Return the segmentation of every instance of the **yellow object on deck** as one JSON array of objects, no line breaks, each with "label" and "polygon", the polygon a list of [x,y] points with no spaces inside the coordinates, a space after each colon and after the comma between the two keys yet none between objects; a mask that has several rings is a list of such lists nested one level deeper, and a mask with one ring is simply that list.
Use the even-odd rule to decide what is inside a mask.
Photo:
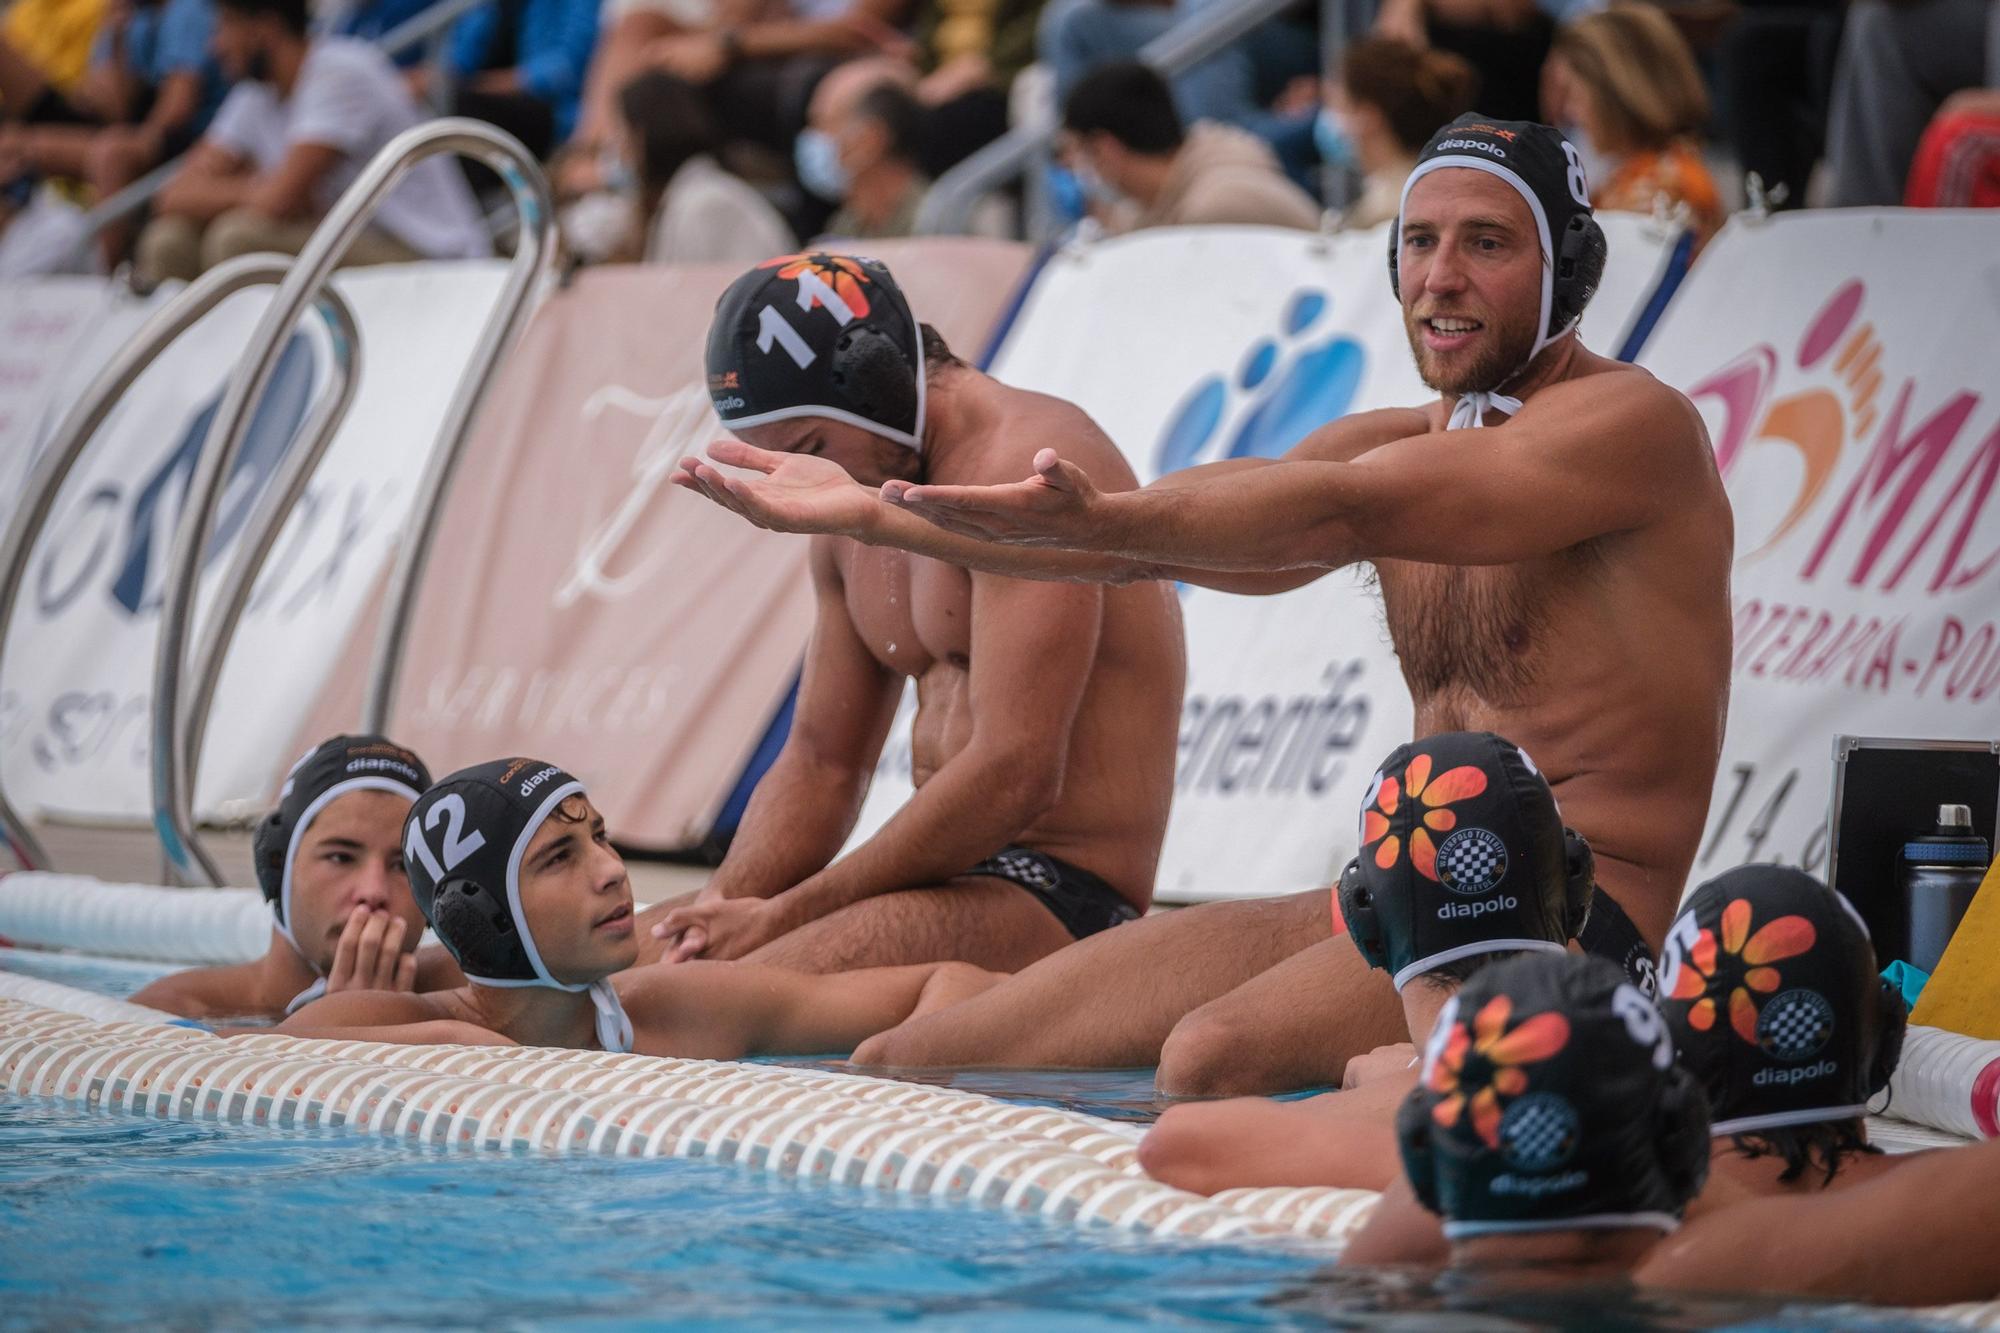
[{"label": "yellow object on deck", "polygon": [[1910,1018],[1912,1023],[1937,1027],[1980,1039],[2000,1040],[2000,859],[1995,859],[1921,995]]}]

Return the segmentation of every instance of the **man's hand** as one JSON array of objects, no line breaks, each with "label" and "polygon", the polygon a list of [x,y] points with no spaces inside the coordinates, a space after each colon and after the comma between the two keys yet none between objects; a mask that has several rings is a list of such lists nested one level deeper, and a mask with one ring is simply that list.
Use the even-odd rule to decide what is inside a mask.
[{"label": "man's hand", "polygon": [[1080,468],[1061,459],[1054,449],[1043,449],[1034,457],[1035,475],[1019,483],[984,486],[917,485],[894,480],[882,484],[881,497],[945,529],[984,540],[1014,545],[1076,547],[1101,525],[1106,500]]},{"label": "man's hand", "polygon": [[357,905],[344,926],[327,979],[328,994],[351,990],[376,990],[408,993],[414,991],[417,969],[415,953],[405,953],[402,947],[406,932],[405,920],[384,912]]},{"label": "man's hand", "polygon": [[669,913],[654,930],[680,934],[679,942],[667,953],[666,961],[680,962],[699,957],[714,960],[729,960],[743,957],[785,933],[771,900],[749,897],[691,904]]},{"label": "man's hand", "polygon": [[857,536],[879,503],[872,491],[855,482],[840,465],[822,457],[766,451],[732,439],[713,442],[708,451],[713,461],[763,474],[749,477],[726,475],[703,459],[685,456],[670,482],[702,494],[757,526],[778,532]]},{"label": "man's hand", "polygon": [[1413,1044],[1407,1042],[1380,1046],[1365,1055],[1354,1057],[1347,1062],[1342,1079],[1342,1091],[1350,1091],[1389,1077],[1407,1075],[1416,1064],[1417,1054]]}]

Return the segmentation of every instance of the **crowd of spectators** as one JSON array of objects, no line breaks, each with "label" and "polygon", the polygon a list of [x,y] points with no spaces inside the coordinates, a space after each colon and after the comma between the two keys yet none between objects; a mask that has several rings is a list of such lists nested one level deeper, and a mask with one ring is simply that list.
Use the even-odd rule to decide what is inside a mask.
[{"label": "crowd of spectators", "polygon": [[[1301,0],[1168,81],[1140,61],[1147,44],[1218,0],[492,0],[457,17],[430,56],[422,43],[381,44],[435,0],[185,0],[15,0],[0,19],[0,274],[19,271],[16,217],[88,207],[169,161],[177,165],[145,210],[51,254],[108,268],[130,260],[139,284],[186,276],[247,249],[296,250],[358,168],[394,134],[435,114],[469,115],[504,129],[550,166],[569,252],[583,261],[747,261],[819,236],[871,239],[911,234],[932,182],[1015,122],[1055,126],[1046,190],[1009,189],[976,211],[975,231],[1023,235],[1044,199],[1059,222],[1092,216],[1107,230],[1239,221],[1302,228],[1376,225],[1390,218],[1416,151],[1433,130],[1464,111],[1561,124],[1583,161],[1600,208],[1679,211],[1704,242],[1734,206],[2000,205],[2000,0],[1380,0],[1370,31],[1327,42],[1317,2]],[[355,263],[488,254],[488,214],[503,214],[497,177],[437,159],[412,172],[350,257]]]}]

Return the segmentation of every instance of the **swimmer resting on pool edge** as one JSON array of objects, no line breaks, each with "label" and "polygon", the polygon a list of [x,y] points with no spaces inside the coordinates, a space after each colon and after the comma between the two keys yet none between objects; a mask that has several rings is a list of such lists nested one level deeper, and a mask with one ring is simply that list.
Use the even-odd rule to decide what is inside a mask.
[{"label": "swimmer resting on pool edge", "polygon": [[412,891],[430,924],[467,974],[465,987],[419,995],[378,991],[333,995],[300,1009],[280,1030],[298,1035],[413,1043],[516,1044],[724,1059],[751,1054],[816,1054],[850,1051],[859,1041],[912,1015],[965,998],[999,978],[965,963],[938,963],[818,976],[741,963],[688,962],[631,969],[637,950],[629,878],[580,782],[554,765],[517,757],[461,770],[429,788],[409,812],[404,847]]},{"label": "swimmer resting on pool edge", "polygon": [[257,825],[253,840],[254,871],[273,916],[270,944],[264,955],[250,962],[185,970],[157,979],[131,998],[139,1004],[190,1018],[282,1018],[324,993],[351,990],[435,990],[463,984],[458,968],[442,948],[417,949],[424,927],[403,870],[403,820],[431,777],[415,753],[379,735],[343,735],[330,738],[301,758],[287,774],[277,806]]}]

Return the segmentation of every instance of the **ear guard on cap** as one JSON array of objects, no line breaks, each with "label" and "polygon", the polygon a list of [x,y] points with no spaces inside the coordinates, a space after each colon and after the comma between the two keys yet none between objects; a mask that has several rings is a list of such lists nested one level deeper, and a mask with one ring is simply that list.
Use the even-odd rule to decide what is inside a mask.
[{"label": "ear guard on cap", "polygon": [[1710,1168],[1710,1119],[1705,1091],[1691,1073],[1677,1063],[1665,1070],[1655,1111],[1653,1139],[1660,1176],[1682,1207],[1693,1198],[1705,1184]]},{"label": "ear guard on cap", "polygon": [[1570,940],[1579,938],[1587,923],[1596,891],[1595,882],[1594,854],[1586,837],[1565,826],[1564,831],[1566,865],[1564,927]]},{"label": "ear guard on cap", "polygon": [[279,810],[274,809],[258,822],[253,832],[252,849],[253,867],[263,898],[275,910],[280,909],[285,860],[288,848],[288,833]]},{"label": "ear guard on cap", "polygon": [[842,331],[835,343],[829,380],[844,393],[853,410],[868,419],[884,422],[917,421],[918,389],[907,360],[893,338],[879,328],[853,324]]},{"label": "ear guard on cap", "polygon": [[1431,1143],[1432,1119],[1420,1085],[1406,1097],[1398,1110],[1395,1124],[1400,1153],[1405,1173],[1417,1200],[1428,1211],[1437,1215],[1443,1214],[1439,1195],[1435,1159]]},{"label": "ear guard on cap", "polygon": [[453,876],[440,883],[429,906],[429,922],[464,971],[472,974],[502,977],[514,976],[525,963],[522,947],[505,896],[466,876]]},{"label": "ear guard on cap", "polygon": [[1375,970],[1389,971],[1386,940],[1373,897],[1364,880],[1360,859],[1357,855],[1343,869],[1335,891],[1339,913],[1348,934],[1368,966]]},{"label": "ear guard on cap", "polygon": [[1890,1086],[1891,1078],[1898,1065],[1907,1032],[1908,1009],[1901,993],[1884,978],[1877,994],[1877,1027],[1867,1076],[1869,1097],[1880,1094]]}]

